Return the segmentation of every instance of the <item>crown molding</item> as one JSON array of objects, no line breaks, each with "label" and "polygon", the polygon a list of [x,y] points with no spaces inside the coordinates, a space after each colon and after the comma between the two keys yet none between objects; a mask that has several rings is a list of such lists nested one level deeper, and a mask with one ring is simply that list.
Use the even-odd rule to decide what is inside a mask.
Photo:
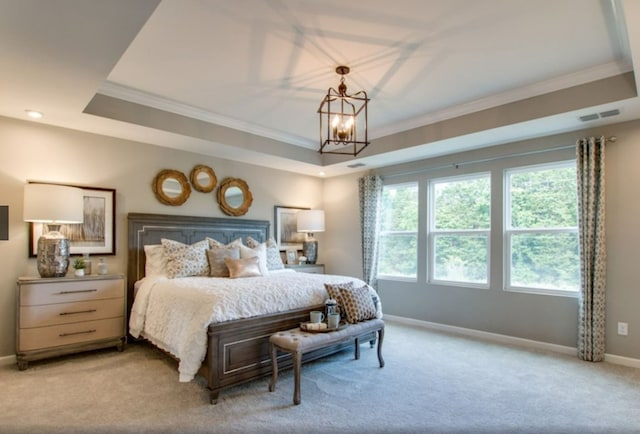
[{"label": "crown molding", "polygon": [[627,59],[623,59],[558,77],[492,95],[465,103],[429,113],[403,122],[398,122],[388,127],[376,128],[375,135],[369,134],[374,138],[382,137],[419,127],[451,119],[533,97],[626,73],[633,70],[631,62]]},{"label": "crown molding", "polygon": [[213,113],[204,109],[196,107],[136,89],[108,81],[105,81],[99,89],[97,93],[107,96],[146,106],[191,118],[268,138],[286,143],[311,149],[315,149],[318,145],[317,142],[271,129],[259,126],[232,118]]}]

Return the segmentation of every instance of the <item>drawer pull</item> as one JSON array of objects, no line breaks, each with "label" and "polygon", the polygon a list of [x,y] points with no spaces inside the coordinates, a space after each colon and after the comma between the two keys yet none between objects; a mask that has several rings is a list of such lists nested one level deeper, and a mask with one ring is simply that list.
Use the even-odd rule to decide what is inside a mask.
[{"label": "drawer pull", "polygon": [[59,313],[60,316],[77,314],[88,313],[92,313],[98,311],[95,309],[90,309],[88,310],[79,311],[69,312],[63,312]]},{"label": "drawer pull", "polygon": [[82,334],[88,334],[96,332],[95,328],[91,330],[77,332],[67,333],[63,333],[59,334],[59,337],[64,337]]},{"label": "drawer pull", "polygon": [[62,295],[67,294],[84,293],[91,292],[95,292],[98,290],[96,289],[85,289],[83,290],[64,291],[59,292],[58,294]]}]

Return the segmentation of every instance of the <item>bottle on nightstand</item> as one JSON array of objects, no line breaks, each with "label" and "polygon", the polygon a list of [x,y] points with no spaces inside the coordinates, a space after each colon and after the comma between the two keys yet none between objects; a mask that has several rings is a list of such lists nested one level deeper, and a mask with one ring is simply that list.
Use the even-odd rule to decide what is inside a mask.
[{"label": "bottle on nightstand", "polygon": [[98,274],[100,275],[104,275],[108,274],[108,270],[107,265],[104,258],[100,258],[100,261],[98,265]]}]

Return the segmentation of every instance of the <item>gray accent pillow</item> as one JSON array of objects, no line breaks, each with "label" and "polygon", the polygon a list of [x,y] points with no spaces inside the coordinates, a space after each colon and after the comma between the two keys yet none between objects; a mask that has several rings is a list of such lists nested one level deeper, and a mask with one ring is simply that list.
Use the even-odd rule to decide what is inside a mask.
[{"label": "gray accent pillow", "polygon": [[236,259],[240,259],[240,249],[237,247],[228,247],[230,248],[222,247],[224,248],[207,249],[207,258],[209,263],[210,273],[210,277],[229,277],[229,270],[225,262],[225,258]]},{"label": "gray accent pillow", "polygon": [[[268,271],[276,270],[280,270],[285,268],[276,242],[273,238],[269,238],[265,243],[266,247],[266,263]],[[246,239],[246,245],[251,248],[255,248],[262,243],[249,236]]]}]

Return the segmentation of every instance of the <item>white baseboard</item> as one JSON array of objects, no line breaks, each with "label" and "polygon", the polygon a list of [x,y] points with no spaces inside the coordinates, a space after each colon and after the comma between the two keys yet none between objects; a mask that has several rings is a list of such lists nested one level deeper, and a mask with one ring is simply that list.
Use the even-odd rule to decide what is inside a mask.
[{"label": "white baseboard", "polygon": [[[482,339],[488,340],[499,343],[515,345],[542,350],[546,350],[558,353],[575,356],[577,355],[577,348],[521,338],[477,330],[437,323],[420,320],[385,314],[383,319],[402,324],[411,325],[421,327],[432,330],[447,332]],[[637,359],[609,354],[605,354],[605,361],[614,364],[622,365],[635,368],[640,368],[640,359]]]},{"label": "white baseboard", "polygon": [[15,364],[17,361],[16,357],[15,355],[12,355],[8,356],[0,357],[0,366]]}]

